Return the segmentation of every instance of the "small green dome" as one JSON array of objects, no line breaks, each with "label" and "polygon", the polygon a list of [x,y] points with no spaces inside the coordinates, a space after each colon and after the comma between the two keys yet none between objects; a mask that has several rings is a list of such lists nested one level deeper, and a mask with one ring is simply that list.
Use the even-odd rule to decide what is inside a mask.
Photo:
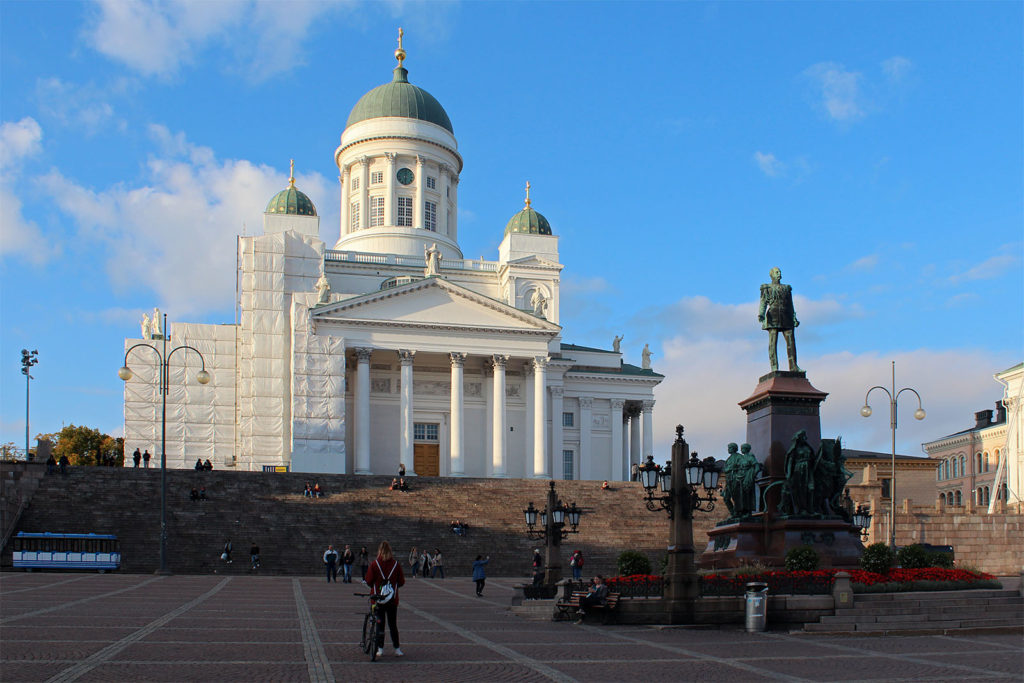
[{"label": "small green dome", "polygon": [[528,206],[527,206],[512,217],[508,222],[505,229],[505,234],[514,233],[524,233],[546,235],[553,235],[549,222],[544,216]]},{"label": "small green dome", "polygon": [[433,123],[442,127],[454,134],[453,127],[447,114],[439,102],[425,90],[409,83],[407,78],[408,70],[399,65],[394,70],[393,81],[377,87],[362,96],[350,113],[346,124],[346,128],[364,120],[382,117],[400,117],[416,119]]},{"label": "small green dome", "polygon": [[294,184],[294,178],[291,178],[288,187],[276,194],[268,203],[265,213],[316,216],[317,212],[313,203],[307,195],[296,188]]}]

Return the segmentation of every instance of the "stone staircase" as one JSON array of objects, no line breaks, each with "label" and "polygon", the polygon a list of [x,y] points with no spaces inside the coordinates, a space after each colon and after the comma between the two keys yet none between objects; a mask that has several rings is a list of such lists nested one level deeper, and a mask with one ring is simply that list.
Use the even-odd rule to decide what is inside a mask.
[{"label": "stone staircase", "polygon": [[[469,578],[476,554],[491,555],[488,573],[493,576],[528,576],[532,550],[544,541],[526,537],[522,511],[530,501],[543,508],[548,486],[545,480],[410,477],[411,492],[390,491],[390,476],[320,475],[289,473],[171,470],[167,471],[168,567],[174,573],[247,573],[249,544],[261,546],[262,573],[308,575],[322,572],[321,556],[327,544],[365,546],[374,554],[379,541],[387,538],[403,561],[412,546],[442,549],[448,575]],[[159,569],[160,469],[72,467],[67,476],[44,476],[18,523],[17,531],[41,531],[113,533],[120,537],[123,572],[149,573]],[[629,548],[648,554],[657,572],[667,544],[668,516],[645,510],[639,483],[618,482],[611,491],[600,491],[600,481],[560,481],[555,485],[562,500],[578,504],[584,511],[579,532],[563,541],[563,568],[572,549],[581,548],[586,559],[586,573],[613,574],[619,552]],[[327,495],[319,500],[302,497],[305,481],[318,482]],[[226,538],[233,540],[235,562],[229,566],[218,559]],[[457,517],[470,525],[465,537],[451,534],[448,523]],[[205,486],[209,501],[190,502],[190,489]],[[694,527],[697,539],[714,522],[701,516]],[[11,567],[10,546],[0,556],[0,566]]]},{"label": "stone staircase", "polygon": [[982,631],[992,630],[1024,632],[1024,598],[1018,590],[983,590],[976,590],[902,593],[858,594],[854,600],[854,607],[839,611],[833,616],[822,616],[818,622],[805,624],[804,632],[825,633],[903,634],[973,630]]}]

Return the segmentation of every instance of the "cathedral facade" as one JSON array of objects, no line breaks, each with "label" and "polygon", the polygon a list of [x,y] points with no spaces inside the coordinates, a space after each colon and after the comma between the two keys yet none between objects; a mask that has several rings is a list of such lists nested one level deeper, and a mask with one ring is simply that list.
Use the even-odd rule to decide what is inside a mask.
[{"label": "cathedral facade", "polygon": [[[333,249],[322,242],[315,204],[290,181],[266,206],[262,235],[238,238],[239,316],[236,325],[173,324],[167,348],[186,344],[201,352],[212,382],[196,384],[199,356],[185,349],[170,367],[167,398],[166,449],[169,467],[191,467],[196,459],[210,459],[215,467],[365,474],[396,474],[402,464],[409,475],[621,480],[653,449],[653,391],[663,378],[651,369],[647,353],[641,367],[624,363],[617,338],[611,350],[564,344],[559,312],[561,270],[557,236],[526,194],[525,206],[508,220],[495,261],[465,259],[458,242],[458,186],[463,164],[449,116],[434,96],[409,82],[400,46],[392,80],[366,93],[353,108],[334,154],[340,181],[340,231]],[[155,354],[132,353],[130,363],[134,374],[125,384],[125,444],[128,452],[139,446],[159,456],[161,403]],[[126,339],[126,350],[141,340]]]}]

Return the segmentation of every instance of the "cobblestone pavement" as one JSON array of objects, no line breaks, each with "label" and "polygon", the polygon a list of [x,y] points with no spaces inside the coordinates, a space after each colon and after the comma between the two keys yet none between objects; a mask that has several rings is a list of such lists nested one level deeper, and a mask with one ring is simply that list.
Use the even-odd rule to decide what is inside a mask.
[{"label": "cobblestone pavement", "polygon": [[585,625],[524,620],[507,613],[513,579],[488,579],[484,598],[476,598],[470,579],[410,580],[401,592],[399,619],[404,657],[394,656],[389,637],[384,657],[373,664],[357,648],[366,602],[352,594],[366,588],[309,577],[169,576],[31,573],[0,573],[0,679],[5,683],[28,681],[417,681],[765,681],[971,681],[1022,680],[1024,649],[1020,635],[870,637],[793,635],[782,633],[747,634],[739,630]]}]

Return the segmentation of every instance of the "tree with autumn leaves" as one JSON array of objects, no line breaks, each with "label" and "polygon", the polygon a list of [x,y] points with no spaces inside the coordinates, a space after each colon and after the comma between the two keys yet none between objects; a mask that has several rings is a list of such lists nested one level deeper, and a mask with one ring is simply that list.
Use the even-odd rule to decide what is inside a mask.
[{"label": "tree with autumn leaves", "polygon": [[54,444],[53,455],[59,461],[62,456],[66,456],[72,466],[124,466],[124,439],[120,437],[115,438],[105,434],[96,429],[72,424],[65,427],[56,433],[38,435],[38,439],[48,439]]}]

